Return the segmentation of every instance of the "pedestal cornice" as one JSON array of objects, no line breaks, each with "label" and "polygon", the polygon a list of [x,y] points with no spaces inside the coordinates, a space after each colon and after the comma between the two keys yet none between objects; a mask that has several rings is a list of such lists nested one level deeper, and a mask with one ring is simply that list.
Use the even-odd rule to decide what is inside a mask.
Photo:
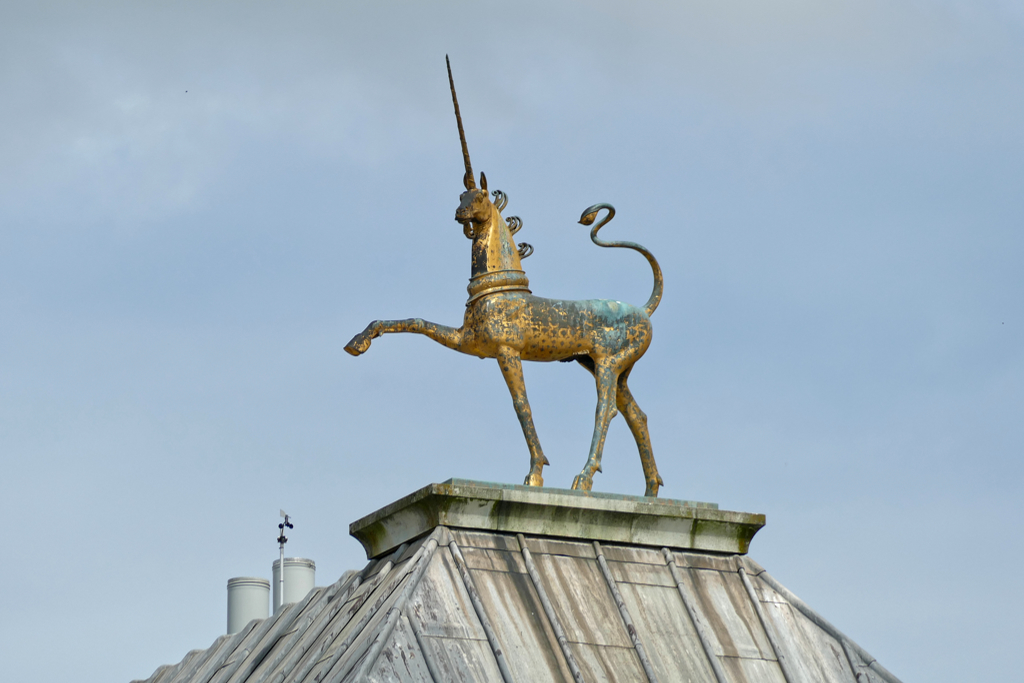
[{"label": "pedestal cornice", "polygon": [[439,526],[504,533],[513,533],[734,554],[745,554],[754,535],[765,523],[765,515],[719,510],[717,504],[592,492],[450,479],[443,483],[431,484],[352,523],[349,531],[363,546],[369,558],[377,557]]}]

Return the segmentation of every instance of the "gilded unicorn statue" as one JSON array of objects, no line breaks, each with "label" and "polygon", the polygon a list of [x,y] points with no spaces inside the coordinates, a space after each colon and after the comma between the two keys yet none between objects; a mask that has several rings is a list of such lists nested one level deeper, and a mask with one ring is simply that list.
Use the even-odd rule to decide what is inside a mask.
[{"label": "gilded unicorn statue", "polygon": [[[468,287],[469,297],[462,327],[456,329],[416,318],[390,321],[373,321],[344,347],[352,355],[364,354],[373,339],[387,333],[407,332],[424,335],[453,350],[483,358],[496,358],[507,385],[530,452],[530,468],[525,485],[543,486],[542,470],[549,462],[543,453],[535,428],[523,378],[522,361],[577,361],[595,377],[598,397],[595,426],[588,460],[579,475],[574,478],[572,489],[591,491],[594,473],[601,471],[601,459],[609,422],[621,411],[636,441],[644,473],[647,496],[656,496],[663,483],[653,457],[646,417],[629,390],[627,381],[635,362],[641,358],[652,341],[651,316],[662,298],[664,277],[652,252],[634,242],[598,240],[597,232],[614,217],[615,209],[610,204],[597,204],[585,210],[579,222],[592,227],[591,240],[601,247],[624,247],[640,252],[651,265],[654,279],[653,292],[643,308],[612,300],[557,300],[533,296],[520,262],[533,251],[525,242],[517,246],[513,237],[522,224],[516,216],[505,220],[501,214],[508,200],[500,190],[493,191],[494,202],[489,198],[486,175],[480,172],[480,188],[476,187],[449,62],[448,74],[466,170],[463,191],[455,217],[472,243],[472,272]],[[608,213],[594,226],[602,209]]]}]

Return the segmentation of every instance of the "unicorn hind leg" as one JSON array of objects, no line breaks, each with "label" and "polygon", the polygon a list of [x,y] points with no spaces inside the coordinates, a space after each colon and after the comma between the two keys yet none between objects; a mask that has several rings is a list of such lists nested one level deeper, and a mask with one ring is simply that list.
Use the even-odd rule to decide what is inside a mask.
[{"label": "unicorn hind leg", "polygon": [[594,473],[601,471],[601,462],[605,440],[610,422],[617,412],[616,405],[616,384],[618,369],[610,363],[606,361],[597,364],[593,372],[597,383],[598,400],[595,418],[595,427],[589,456],[586,464],[580,474],[575,477],[572,485],[572,489],[588,491],[592,489]]},{"label": "unicorn hind leg", "polygon": [[627,381],[631,368],[619,376],[616,400],[618,408],[626,421],[635,439],[639,452],[646,483],[645,496],[657,497],[660,488],[664,483],[658,471],[653,455],[647,423],[647,416],[639,407],[628,388]]}]

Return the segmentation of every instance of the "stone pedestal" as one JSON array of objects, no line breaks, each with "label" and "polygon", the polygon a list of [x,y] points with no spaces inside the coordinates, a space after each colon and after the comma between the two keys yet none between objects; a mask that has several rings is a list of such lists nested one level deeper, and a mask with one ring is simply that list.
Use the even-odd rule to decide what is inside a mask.
[{"label": "stone pedestal", "polygon": [[737,554],[746,554],[752,537],[765,523],[765,515],[719,510],[717,504],[550,488],[451,479],[442,483],[429,485],[350,524],[350,534],[359,540],[371,560],[440,526],[455,528],[535,535],[647,546]]}]

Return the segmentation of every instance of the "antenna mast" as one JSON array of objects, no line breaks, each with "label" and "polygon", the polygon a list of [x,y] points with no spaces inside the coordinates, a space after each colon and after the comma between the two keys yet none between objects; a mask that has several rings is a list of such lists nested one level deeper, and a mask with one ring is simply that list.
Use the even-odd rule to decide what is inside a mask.
[{"label": "antenna mast", "polygon": [[284,595],[284,547],[288,540],[285,534],[285,528],[290,529],[295,528],[290,521],[290,516],[282,509],[279,514],[283,518],[283,522],[278,525],[280,531],[280,535],[277,539],[280,551],[279,574],[279,604],[275,607],[279,608],[283,605]]}]

